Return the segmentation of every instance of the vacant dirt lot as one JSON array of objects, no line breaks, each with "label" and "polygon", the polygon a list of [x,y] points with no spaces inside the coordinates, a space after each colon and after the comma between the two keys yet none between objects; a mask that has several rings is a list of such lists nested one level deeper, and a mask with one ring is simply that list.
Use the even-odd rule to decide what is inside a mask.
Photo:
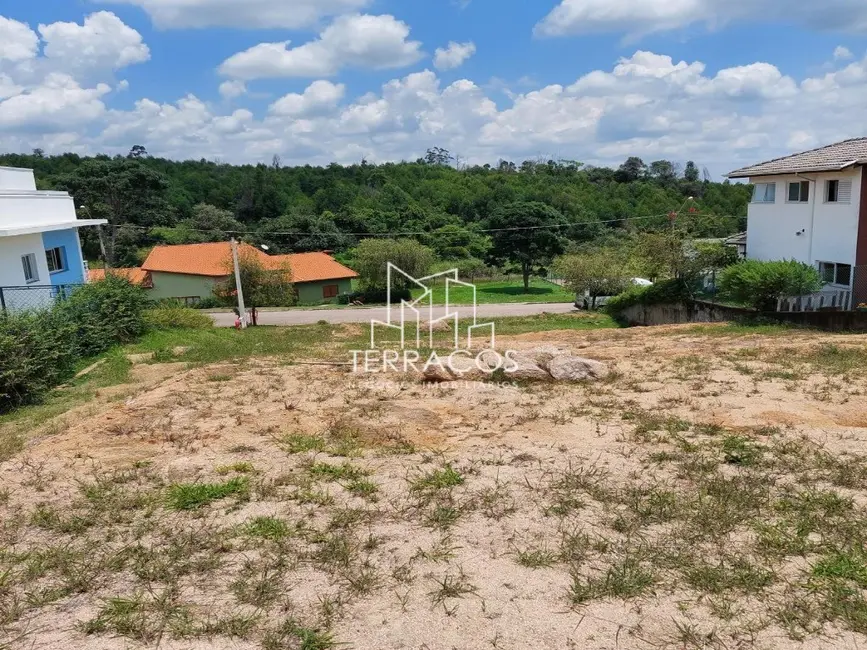
[{"label": "vacant dirt lot", "polygon": [[611,365],[612,378],[597,384],[453,384],[433,386],[351,374],[339,366],[289,365],[281,358],[188,369],[184,364],[142,365],[133,373],[144,383],[109,390],[97,401],[55,420],[34,434],[26,450],[0,465],[0,648],[295,648],[420,649],[533,648],[855,648],[867,645],[867,374],[867,337],[802,333],[768,337],[713,328],[534,333],[500,340],[500,348],[555,343]]}]

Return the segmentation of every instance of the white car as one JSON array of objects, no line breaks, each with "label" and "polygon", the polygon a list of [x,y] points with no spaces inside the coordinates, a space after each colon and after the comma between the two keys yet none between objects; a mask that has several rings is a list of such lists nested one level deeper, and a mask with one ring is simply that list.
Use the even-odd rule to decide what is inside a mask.
[{"label": "white car", "polygon": [[[576,300],[575,304],[576,308],[588,310],[598,309],[606,304],[613,296],[596,296],[595,299],[587,292],[585,294],[576,296]],[[630,285],[643,287],[652,286],[654,282],[641,278],[633,278],[629,280]]]}]

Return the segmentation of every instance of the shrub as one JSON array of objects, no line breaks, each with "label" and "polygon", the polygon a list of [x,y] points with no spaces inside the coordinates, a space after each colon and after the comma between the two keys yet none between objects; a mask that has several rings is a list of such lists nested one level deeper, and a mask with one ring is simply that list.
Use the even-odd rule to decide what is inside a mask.
[{"label": "shrub", "polygon": [[200,310],[215,309],[225,307],[227,306],[226,301],[214,296],[210,296],[203,298],[195,304],[194,308]]},{"label": "shrub", "polygon": [[4,360],[0,366],[0,412],[28,403],[72,375],[77,358],[74,347],[70,343],[74,335],[74,329],[66,319],[56,318],[50,311],[33,313],[0,315],[0,359]]},{"label": "shrub", "polygon": [[729,267],[722,271],[718,284],[723,296],[753,307],[761,311],[774,311],[778,299],[782,297],[803,295],[820,290],[822,286],[821,276],[814,267],[793,260],[764,262],[755,260],[748,260]]},{"label": "shrub", "polygon": [[65,302],[56,304],[52,309],[29,313],[0,315],[0,413],[37,400],[48,390],[74,375],[76,364],[81,358],[98,354],[117,344],[132,341],[145,331],[144,310],[148,303],[143,290],[124,279],[109,276],[105,281],[81,287]]},{"label": "shrub", "polygon": [[[367,304],[371,304],[386,303],[388,299],[387,291],[383,289],[371,289],[366,291],[358,291],[341,294],[338,298],[339,304],[347,305],[357,301]],[[391,293],[391,299],[393,304],[402,300],[411,301],[411,291],[408,289],[393,289]]]},{"label": "shrub", "polygon": [[92,356],[103,352],[116,344],[132,342],[146,331],[144,312],[150,303],[144,290],[123,278],[109,275],[104,281],[87,285],[75,291],[67,301],[58,304],[52,311],[55,318],[64,319],[75,331],[72,341],[79,356]]},{"label": "shrub", "polygon": [[682,279],[672,279],[663,281],[650,286],[633,286],[610,300],[605,306],[605,311],[613,316],[617,316],[627,308],[638,304],[645,305],[671,303],[677,303],[692,299],[694,295],[694,290],[690,283]]},{"label": "shrub", "polygon": [[194,329],[205,329],[213,327],[213,321],[209,316],[197,310],[183,306],[170,304],[147,310],[144,315],[145,321],[149,327],[160,330],[185,328]]}]

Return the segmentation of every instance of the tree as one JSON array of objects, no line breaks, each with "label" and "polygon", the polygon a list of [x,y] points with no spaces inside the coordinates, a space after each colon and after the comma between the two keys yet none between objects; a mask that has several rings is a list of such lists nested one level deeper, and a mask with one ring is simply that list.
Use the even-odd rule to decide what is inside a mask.
[{"label": "tree", "polygon": [[131,159],[137,159],[147,157],[148,153],[146,147],[142,145],[133,145],[129,152],[127,157]]},{"label": "tree", "polygon": [[449,224],[434,231],[429,237],[431,246],[440,258],[446,260],[457,260],[471,258],[484,258],[491,246],[490,238],[469,228],[454,224]]},{"label": "tree", "polygon": [[[263,307],[284,307],[293,306],[298,300],[292,281],[291,270],[287,263],[273,267],[267,266],[257,251],[242,247],[239,252],[239,267],[245,307],[252,310],[253,324],[257,325],[257,309]],[[234,306],[237,298],[237,286],[233,261],[230,257],[225,263],[227,280],[216,287],[215,294],[222,297],[227,303]]]},{"label": "tree", "polygon": [[649,170],[650,176],[664,183],[669,183],[677,178],[677,167],[673,162],[666,160],[659,160],[651,163]]},{"label": "tree", "polygon": [[699,182],[700,178],[700,173],[698,167],[694,161],[688,161],[685,168],[684,173],[684,179],[691,183],[695,183]]},{"label": "tree", "polygon": [[525,292],[529,292],[529,276],[541,265],[549,263],[555,255],[561,254],[564,250],[563,241],[556,226],[563,224],[565,219],[559,211],[543,203],[537,202],[520,202],[504,206],[495,211],[487,224],[491,230],[492,246],[489,258],[497,264],[509,261],[520,264]]},{"label": "tree", "polygon": [[[427,275],[436,257],[431,249],[411,239],[388,239],[372,238],[362,241],[352,254],[354,268],[360,275],[362,287],[366,290],[383,290],[387,288],[387,270],[389,261],[411,277],[420,278]],[[397,273],[393,278],[393,288],[406,289],[413,287],[411,281]]]},{"label": "tree", "polygon": [[125,251],[117,250],[119,227],[128,224],[146,227],[174,224],[174,213],[167,201],[168,180],[161,174],[138,161],[118,158],[86,160],[71,173],[61,177],[58,185],[72,194],[79,210],[85,218],[105,218],[113,227],[108,228],[104,241],[106,262],[113,267],[120,256],[127,255]]},{"label": "tree", "polygon": [[823,285],[819,272],[812,266],[792,260],[786,261],[769,261],[747,260],[729,267],[721,273],[719,283],[720,288],[724,296],[763,311],[774,311],[779,298],[799,296],[819,291]]},{"label": "tree", "polygon": [[600,296],[614,296],[625,290],[629,285],[630,274],[619,251],[608,249],[600,249],[590,252],[567,255],[557,260],[556,264],[557,272],[565,281],[569,289],[579,295],[587,294],[591,297],[593,309],[595,308],[596,298]]},{"label": "tree", "polygon": [[326,211],[318,215],[296,213],[261,222],[261,240],[276,250],[282,252],[304,252],[348,249],[354,242],[354,238],[350,235],[345,234],[339,229],[331,212]]},{"label": "tree", "polygon": [[645,176],[647,172],[647,167],[641,158],[635,157],[629,157],[619,168],[616,176],[618,181],[624,183],[628,183],[636,181]]},{"label": "tree", "polygon": [[454,159],[450,152],[446,149],[438,147],[432,147],[426,151],[425,157],[423,158],[423,162],[428,165],[449,166]]}]

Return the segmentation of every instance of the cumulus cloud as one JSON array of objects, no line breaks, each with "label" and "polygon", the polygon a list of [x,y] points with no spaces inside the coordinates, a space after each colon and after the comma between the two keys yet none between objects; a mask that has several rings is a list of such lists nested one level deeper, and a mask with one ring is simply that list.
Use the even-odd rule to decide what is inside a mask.
[{"label": "cumulus cloud", "polygon": [[352,163],[364,157],[375,162],[417,158],[430,146],[443,146],[471,164],[559,156],[592,164],[617,165],[633,154],[649,160],[665,158],[681,161],[692,159],[718,175],[746,164],[867,132],[863,98],[867,93],[867,59],[853,60],[835,70],[806,78],[787,76],[770,62],[754,62],[710,72],[702,61],[673,59],[665,54],[640,50],[600,69],[547,86],[524,87],[496,105],[486,90],[467,78],[446,84],[430,69],[386,81],[377,91],[351,97],[343,85],[321,78],[302,91],[279,97],[265,110],[231,106],[190,95],[171,103],[140,99],[131,110],[106,110],[102,103],[106,87],[87,87],[66,77],[53,77],[49,91],[22,87],[20,80],[0,74],[0,94],[19,99],[0,101],[0,150],[41,146],[48,151],[126,152],[134,141],[144,143],[153,154],[181,158],[208,158],[236,162],[268,161],[277,153],[289,164]]},{"label": "cumulus cloud", "polygon": [[135,5],[146,11],[157,26],[163,29],[198,28],[218,26],[256,28],[283,28],[296,29],[314,25],[321,18],[360,10],[371,4],[370,0],[165,0],[105,0],[117,4]]},{"label": "cumulus cloud", "polygon": [[37,34],[26,24],[0,15],[0,61],[21,61],[37,56],[39,41]]},{"label": "cumulus cloud", "polygon": [[46,25],[40,24],[38,29],[44,43],[44,56],[70,69],[95,68],[117,69],[149,60],[151,51],[143,42],[141,34],[125,24],[114,13],[103,11],[87,16],[82,25],[72,22],[58,22]]},{"label": "cumulus cloud", "polygon": [[64,128],[93,120],[103,114],[105,106],[100,97],[110,92],[110,87],[105,84],[99,84],[94,88],[83,88],[70,76],[60,73],[50,73],[40,86],[28,89],[0,102],[0,130],[12,128],[39,128],[45,130]]},{"label": "cumulus cloud", "polygon": [[[0,17],[0,134],[6,134],[2,141],[10,141],[9,132],[41,132],[43,138],[51,137],[54,142],[67,142],[52,135],[62,131],[68,133],[103,116],[107,110],[103,99],[111,90],[111,71],[148,60],[151,55],[140,34],[109,12],[98,12],[86,17],[82,23],[60,22],[38,25],[38,32],[23,23]],[[117,90],[125,90],[129,85],[123,81],[117,84]]]},{"label": "cumulus cloud", "polygon": [[334,109],[343,98],[346,87],[342,84],[334,84],[326,80],[320,80],[312,83],[302,94],[294,93],[285,95],[270,106],[269,110],[271,114],[295,117],[303,117],[328,112]]},{"label": "cumulus cloud", "polygon": [[410,29],[408,25],[390,15],[356,15],[340,16],[321,33],[318,39],[293,48],[289,48],[290,42],[263,43],[229,57],[220,67],[221,74],[234,78],[248,80],[264,78],[297,77],[321,77],[332,76],[345,67],[383,69],[403,67],[418,62],[422,57],[421,42],[409,40]]},{"label": "cumulus cloud", "polygon": [[600,32],[638,35],[682,28],[698,23],[703,23],[711,28],[733,22],[751,22],[795,24],[812,30],[867,33],[867,5],[861,0],[828,0],[822,4],[784,0],[756,0],[752,2],[734,2],[730,0],[563,0],[535,27],[537,36],[556,36]]},{"label": "cumulus cloud", "polygon": [[221,96],[225,99],[234,99],[243,95],[248,91],[246,85],[243,81],[237,80],[228,80],[222,83],[221,83],[218,90]]},{"label": "cumulus cloud", "polygon": [[852,53],[849,49],[843,46],[838,46],[834,51],[833,55],[835,60],[845,60],[852,59],[854,55]]},{"label": "cumulus cloud", "polygon": [[458,68],[467,60],[476,53],[476,45],[472,42],[460,43],[454,42],[450,42],[446,48],[436,48],[434,60],[434,66],[440,70],[446,70]]}]

